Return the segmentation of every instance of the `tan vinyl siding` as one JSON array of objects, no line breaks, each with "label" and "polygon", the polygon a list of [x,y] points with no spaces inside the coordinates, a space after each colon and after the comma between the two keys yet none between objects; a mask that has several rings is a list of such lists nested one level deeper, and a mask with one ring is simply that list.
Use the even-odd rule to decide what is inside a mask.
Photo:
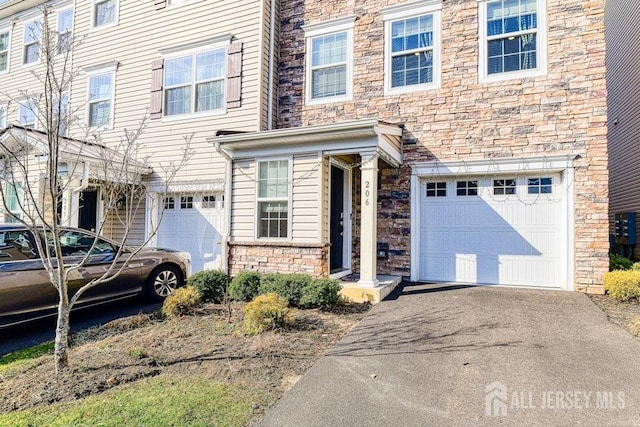
[{"label": "tan vinyl siding", "polygon": [[[101,29],[90,29],[91,2],[77,2],[76,29],[88,35],[81,48],[75,54],[74,61],[84,69],[115,61],[119,64],[116,74],[114,128],[102,132],[101,139],[108,144],[116,143],[126,129],[135,129],[150,106],[152,77],[151,64],[162,57],[161,51],[204,41],[231,34],[234,41],[243,42],[242,106],[216,114],[173,116],[148,121],[140,141],[141,147],[138,153],[141,158],[150,156],[150,162],[154,169],[153,181],[163,181],[161,168],[181,158],[187,137],[191,137],[191,147],[193,154],[186,167],[179,172],[173,182],[224,179],[224,161],[205,139],[219,129],[253,131],[258,129],[258,109],[260,105],[258,61],[261,55],[259,43],[260,4],[258,0],[231,2],[208,0],[182,6],[156,10],[152,2],[120,1],[118,25]],[[85,102],[87,95],[87,77],[82,72],[74,85],[73,101]]]},{"label": "tan vinyl siding", "polygon": [[638,68],[637,41],[640,37],[640,6],[638,2],[623,0],[608,0],[606,4],[605,23],[606,27],[607,57],[608,121],[608,136],[610,184],[610,216],[611,232],[613,233],[613,214],[632,211],[640,212],[640,129],[640,68]]},{"label": "tan vinyl siding", "polygon": [[[137,246],[143,244],[145,240],[145,214],[146,198],[139,200],[139,205],[135,206],[138,202],[134,202],[134,209],[136,209],[136,213],[132,217],[131,225],[128,237],[125,244],[133,246]],[[119,213],[122,219],[118,218],[115,211],[112,211],[108,213],[102,234],[108,238],[121,242],[124,237],[126,230],[124,222],[126,221],[125,217],[126,213],[123,209]]]},{"label": "tan vinyl siding", "polygon": [[296,242],[319,242],[321,237],[321,229],[318,228],[321,223],[321,209],[322,203],[318,201],[321,194],[322,159],[318,153],[294,156],[293,163],[293,178],[291,208],[292,233],[291,241]]},{"label": "tan vinyl siding", "polygon": [[231,230],[231,238],[235,241],[253,241],[255,232],[255,206],[256,202],[255,161],[241,161],[234,163],[233,167],[231,211],[232,211]]}]

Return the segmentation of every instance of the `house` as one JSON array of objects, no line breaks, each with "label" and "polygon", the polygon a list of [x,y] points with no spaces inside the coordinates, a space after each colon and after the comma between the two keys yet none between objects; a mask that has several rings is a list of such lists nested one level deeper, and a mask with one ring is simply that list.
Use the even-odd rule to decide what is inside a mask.
[{"label": "house", "polygon": [[[605,67],[604,0],[589,2],[569,0],[344,1],[311,0],[222,2],[212,0],[135,2],[94,0],[85,2],[50,2],[61,13],[74,5],[72,31],[86,38],[72,57],[81,75],[68,98],[87,104],[84,122],[100,129],[105,146],[113,146],[124,128],[134,128],[146,110],[151,116],[141,140],[140,155],[152,154],[144,221],[137,225],[142,239],[163,216],[155,243],[191,251],[195,269],[220,267],[234,274],[246,269],[306,272],[320,276],[359,278],[351,294],[377,299],[389,290],[383,286],[389,276],[428,281],[450,281],[600,292],[601,276],[608,268],[607,117]],[[22,84],[29,48],[23,32],[38,13],[10,9],[34,2],[13,0],[0,6],[0,37],[9,32],[9,67],[0,77],[0,87]],[[163,166],[182,157],[185,136],[191,134],[191,158],[164,192]]]},{"label": "house", "polygon": [[640,6],[635,2],[628,2],[617,0],[607,0],[605,10],[607,56],[608,121],[609,125],[608,140],[609,162],[610,214],[609,218],[611,241],[615,252],[639,260],[640,256],[638,251],[636,231],[638,218],[637,214],[640,210],[640,194],[637,185],[640,179],[640,171],[637,166],[640,159],[640,122],[637,118],[640,111],[640,70],[635,59],[638,54],[638,47],[633,41],[635,35],[639,35],[640,15]]}]

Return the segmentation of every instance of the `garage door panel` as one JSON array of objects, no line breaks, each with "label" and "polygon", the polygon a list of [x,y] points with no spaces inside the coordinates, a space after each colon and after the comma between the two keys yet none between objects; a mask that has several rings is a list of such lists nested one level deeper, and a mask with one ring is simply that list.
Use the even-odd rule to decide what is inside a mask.
[{"label": "garage door panel", "polygon": [[[493,196],[489,187],[479,192],[484,196],[458,196],[452,191],[445,197],[426,197],[426,192],[421,192],[420,207],[420,241],[419,279],[424,280],[464,282],[562,288],[566,287],[561,259],[564,255],[563,238],[565,232],[562,228],[563,214],[566,203],[560,194],[534,196],[528,195],[524,179],[520,178],[516,196]],[[451,180],[448,188],[455,188],[455,181]],[[559,176],[554,176],[555,182],[560,182]]]}]

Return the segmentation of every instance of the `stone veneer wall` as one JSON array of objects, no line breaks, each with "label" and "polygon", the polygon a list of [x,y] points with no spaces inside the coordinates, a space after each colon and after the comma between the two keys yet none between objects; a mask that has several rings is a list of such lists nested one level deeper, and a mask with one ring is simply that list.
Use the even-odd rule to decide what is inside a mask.
[{"label": "stone veneer wall", "polygon": [[243,271],[250,270],[265,273],[279,272],[284,273],[306,273],[316,277],[328,277],[328,246],[322,244],[312,245],[285,243],[242,243],[234,242],[229,244],[229,275],[234,276]]},{"label": "stone veneer wall", "polygon": [[[410,162],[431,160],[452,161],[507,157],[527,157],[564,154],[580,156],[575,163],[575,289],[600,288],[602,276],[608,269],[608,181],[606,85],[605,80],[604,0],[547,0],[547,75],[534,78],[505,80],[495,83],[478,83],[478,0],[446,0],[442,2],[442,85],[440,89],[384,96],[383,70],[384,58],[384,27],[380,9],[405,2],[390,0],[291,0],[282,3],[280,44],[278,127],[285,128],[370,118],[406,125],[403,140],[405,164],[398,172],[381,167],[383,180],[380,191],[378,241],[388,241],[394,252],[388,261],[379,263],[380,273],[406,275],[410,264],[409,224]],[[305,43],[302,25],[323,22],[353,15],[357,17],[354,30],[354,94],[352,101],[312,105],[304,105],[304,77]]]}]

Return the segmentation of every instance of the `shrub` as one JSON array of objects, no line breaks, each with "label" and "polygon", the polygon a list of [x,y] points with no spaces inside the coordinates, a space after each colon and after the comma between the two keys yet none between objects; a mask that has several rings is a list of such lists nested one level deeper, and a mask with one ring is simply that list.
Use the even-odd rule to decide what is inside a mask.
[{"label": "shrub", "polygon": [[251,271],[244,271],[234,277],[229,286],[229,294],[234,300],[241,301],[250,301],[258,295],[260,283],[260,276],[257,272]]},{"label": "shrub", "polygon": [[638,271],[640,271],[640,262],[634,262],[631,268],[631,270]]},{"label": "shrub", "polygon": [[304,288],[300,299],[299,306],[302,308],[316,308],[327,309],[336,305],[339,301],[341,286],[337,280],[327,279],[315,279]]},{"label": "shrub", "polygon": [[616,254],[609,254],[610,264],[609,271],[620,270],[628,270],[632,268],[633,262],[629,259],[623,256]]},{"label": "shrub", "polygon": [[193,274],[188,280],[188,285],[193,286],[200,294],[202,301],[219,303],[223,300],[229,281],[229,276],[223,272],[218,270],[211,270],[207,271],[203,271]]},{"label": "shrub", "polygon": [[640,271],[627,271],[617,270],[606,273],[603,278],[604,286],[608,294],[613,298],[626,301],[632,298],[636,298],[640,297]]},{"label": "shrub", "polygon": [[289,311],[286,299],[280,297],[274,293],[269,293],[264,295],[259,295],[246,305],[244,312],[244,331],[248,334],[259,334],[266,330],[271,330],[287,326],[290,322]]},{"label": "shrub", "polygon": [[260,284],[260,294],[274,293],[283,298],[285,298],[290,306],[298,306],[303,293],[303,289],[311,283],[313,279],[310,275],[302,274],[284,274],[274,273],[272,274],[267,274],[262,276]]},{"label": "shrub", "polygon": [[192,286],[188,286],[186,287],[177,289],[170,295],[165,300],[162,307],[162,313],[169,318],[174,318],[193,313],[194,309],[200,304],[200,293]]}]

